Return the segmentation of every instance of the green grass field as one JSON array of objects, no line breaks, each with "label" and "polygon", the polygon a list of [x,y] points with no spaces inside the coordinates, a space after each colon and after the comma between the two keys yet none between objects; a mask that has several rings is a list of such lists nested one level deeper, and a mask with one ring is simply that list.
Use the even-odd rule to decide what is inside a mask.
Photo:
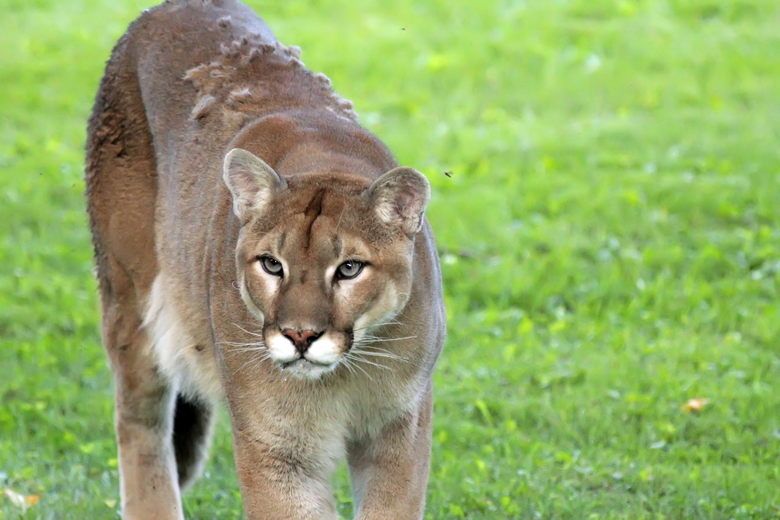
[{"label": "green grass field", "polygon": [[[284,43],[301,45],[307,66],[328,73],[338,91],[354,101],[363,123],[387,142],[402,163],[424,170],[435,188],[429,213],[443,259],[450,334],[436,377],[436,426],[427,518],[703,518],[780,518],[780,5],[774,0],[530,0],[353,2],[349,0],[264,2],[253,2]],[[0,518],[117,518],[118,480],[112,421],[112,383],[99,338],[97,301],[84,207],[82,172],[85,123],[104,63],[114,42],[146,2],[0,0],[0,473],[0,488],[40,498],[26,512],[0,493]],[[188,518],[239,518],[240,506],[227,422],[223,415],[205,475],[184,498]],[[352,514],[348,484],[344,470],[338,476],[337,495],[343,516]],[[710,400],[697,414],[681,408],[691,397]]]}]

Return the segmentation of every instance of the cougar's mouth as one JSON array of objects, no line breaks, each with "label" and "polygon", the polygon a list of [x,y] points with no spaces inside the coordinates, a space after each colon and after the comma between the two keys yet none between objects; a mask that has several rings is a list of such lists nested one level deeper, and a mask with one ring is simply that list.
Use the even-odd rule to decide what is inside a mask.
[{"label": "cougar's mouth", "polygon": [[307,358],[304,356],[288,362],[284,362],[279,364],[282,369],[285,369],[295,365],[308,364],[319,367],[333,367],[338,364],[338,361],[331,363],[326,363],[314,361]]},{"label": "cougar's mouth", "polygon": [[288,362],[278,363],[279,368],[284,372],[296,378],[315,381],[320,379],[327,374],[335,370],[339,363],[338,361],[329,364],[325,364],[312,361],[304,357],[299,358]]}]

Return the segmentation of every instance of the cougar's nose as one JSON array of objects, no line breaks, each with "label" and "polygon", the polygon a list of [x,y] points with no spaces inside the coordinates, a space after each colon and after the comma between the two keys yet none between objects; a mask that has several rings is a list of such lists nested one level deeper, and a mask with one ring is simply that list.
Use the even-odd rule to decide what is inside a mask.
[{"label": "cougar's nose", "polygon": [[304,330],[282,329],[282,334],[292,342],[298,352],[303,355],[313,342],[321,336],[324,331],[317,332],[310,330]]}]

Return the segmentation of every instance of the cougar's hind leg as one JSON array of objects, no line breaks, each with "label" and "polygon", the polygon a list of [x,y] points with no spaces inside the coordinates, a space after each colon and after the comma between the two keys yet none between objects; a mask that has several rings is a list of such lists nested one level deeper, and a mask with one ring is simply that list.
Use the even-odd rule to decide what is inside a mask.
[{"label": "cougar's hind leg", "polygon": [[173,426],[173,440],[180,487],[185,488],[195,480],[199,474],[206,457],[210,441],[213,419],[212,405],[201,400],[189,398],[179,394],[176,399]]}]

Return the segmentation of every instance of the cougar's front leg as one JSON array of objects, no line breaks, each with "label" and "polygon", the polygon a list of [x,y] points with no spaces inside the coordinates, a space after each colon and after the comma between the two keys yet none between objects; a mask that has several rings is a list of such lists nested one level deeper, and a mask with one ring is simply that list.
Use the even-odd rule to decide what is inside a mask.
[{"label": "cougar's front leg", "polygon": [[402,520],[422,518],[424,510],[426,489],[429,471],[432,423],[432,396],[429,388],[417,411],[405,415],[387,425],[376,438],[348,444],[348,458],[356,509],[355,518],[361,520],[397,519]]},{"label": "cougar's front leg", "polygon": [[302,438],[299,446],[286,447],[282,445],[270,446],[266,442],[253,437],[245,431],[234,431],[235,457],[239,480],[241,485],[245,512],[249,520],[271,519],[286,520],[325,520],[338,518],[328,482],[332,461],[325,459],[318,464],[310,450],[314,446]]},{"label": "cougar's front leg", "polygon": [[123,518],[135,520],[158,519],[182,519],[182,514],[174,450],[171,442],[174,394],[157,369],[153,359],[148,337],[132,305],[122,305],[130,302],[104,302],[104,340],[114,373],[116,392],[115,422],[118,445],[122,508]]}]

